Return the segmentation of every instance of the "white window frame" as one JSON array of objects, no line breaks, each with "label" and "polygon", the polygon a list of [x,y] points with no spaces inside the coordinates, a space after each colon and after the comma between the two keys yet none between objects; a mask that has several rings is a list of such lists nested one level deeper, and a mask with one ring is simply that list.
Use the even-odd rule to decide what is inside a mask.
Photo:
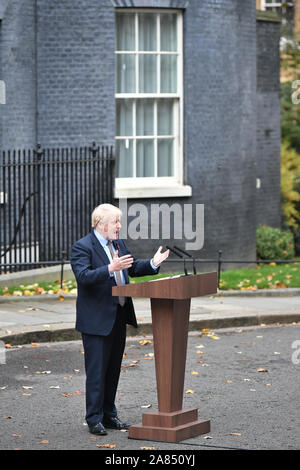
[{"label": "white window frame", "polygon": [[[136,54],[136,61],[139,54],[149,54],[156,55],[159,61],[159,55],[178,55],[177,78],[177,93],[115,93],[115,99],[133,99],[135,109],[137,99],[149,98],[154,100],[154,106],[157,107],[157,100],[161,98],[170,98],[174,100],[174,125],[175,135],[171,136],[158,136],[156,117],[154,124],[155,132],[155,136],[141,136],[140,138],[144,139],[174,138],[174,176],[170,177],[145,177],[115,178],[115,198],[135,198],[191,196],[192,192],[192,188],[183,184],[183,111],[184,107],[183,98],[183,19],[181,10],[167,9],[146,9],[123,8],[121,9],[116,9],[116,13],[127,14],[135,13],[136,42],[135,47],[136,51],[115,51],[115,55],[120,54]],[[138,13],[152,13],[157,14],[157,51],[138,51]],[[177,13],[177,30],[178,48],[176,52],[160,52],[160,28],[159,13]],[[116,136],[116,140],[138,140],[138,136],[134,135],[132,136]],[[136,74],[136,92],[139,88],[139,72],[137,64],[135,68]],[[155,145],[155,153],[154,157],[156,174],[157,156],[157,145]],[[157,83],[160,84],[160,67],[157,67]],[[136,156],[134,153],[133,158],[135,175]],[[133,122],[134,130],[134,134],[136,127],[135,122]]]},{"label": "white window frame", "polygon": [[[274,7],[282,7],[282,1],[273,1],[270,3],[265,0],[261,0],[261,10],[266,11]],[[288,1],[283,3],[287,3],[287,7],[291,7],[293,6],[293,2],[290,1],[289,3]]]}]

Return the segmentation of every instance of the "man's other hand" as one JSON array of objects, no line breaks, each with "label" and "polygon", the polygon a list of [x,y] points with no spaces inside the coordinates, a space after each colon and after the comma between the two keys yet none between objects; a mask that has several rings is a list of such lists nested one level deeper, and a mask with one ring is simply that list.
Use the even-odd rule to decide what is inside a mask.
[{"label": "man's other hand", "polygon": [[158,266],[164,261],[166,260],[169,255],[169,250],[166,250],[166,251],[162,253],[162,247],[161,245],[155,254],[152,260],[153,264],[157,267]]}]

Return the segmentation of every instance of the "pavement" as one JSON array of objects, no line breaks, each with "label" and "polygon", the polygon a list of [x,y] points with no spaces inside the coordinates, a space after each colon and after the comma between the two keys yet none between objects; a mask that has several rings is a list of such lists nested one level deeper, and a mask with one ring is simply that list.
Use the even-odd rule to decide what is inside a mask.
[{"label": "pavement", "polygon": [[[6,361],[0,365],[0,450],[98,450],[97,463],[101,465],[122,464],[129,468],[143,468],[157,464],[174,465],[177,461],[184,468],[201,468],[205,456],[210,464],[216,459],[204,451],[219,450],[230,451],[227,458],[246,457],[240,450],[300,450],[299,382],[300,353],[300,324],[279,324],[273,325],[213,330],[214,334],[196,331],[189,332],[183,402],[183,409],[198,408],[198,420],[210,420],[210,432],[174,443],[149,440],[128,438],[128,432],[109,430],[107,436],[95,436],[90,434],[85,422],[85,374],[82,341],[66,341],[18,345],[6,350]],[[132,425],[141,423],[143,414],[154,413],[158,408],[156,386],[154,352],[152,336],[127,338],[116,400],[119,418]],[[256,465],[260,455],[247,453],[246,459],[253,458]],[[17,454],[23,461],[19,463],[24,466],[24,453],[10,453],[10,459]]]},{"label": "pavement", "polygon": [[[214,295],[191,299],[190,320],[189,326],[191,332],[207,328],[214,329],[284,323],[300,322],[300,289],[292,288],[290,289],[281,289],[254,291],[220,291]],[[64,296],[48,295],[13,297],[0,297],[0,341],[14,345],[34,342],[67,341],[80,339],[80,334],[74,330],[75,323],[76,295],[69,294]],[[134,302],[137,319],[139,325],[138,329],[128,326],[127,335],[132,336],[151,334],[152,330],[150,299],[135,298]]]},{"label": "pavement", "polygon": [[[128,439],[128,433],[113,430],[104,437],[91,436],[84,422],[84,400],[85,378],[80,334],[74,330],[76,299],[75,295],[55,296],[45,295],[25,297],[0,297],[0,342],[6,343],[6,362],[1,364],[1,404],[0,449],[70,449],[102,450],[102,464],[131,464],[132,468],[158,463],[182,463],[186,466],[196,466],[201,460],[199,450],[299,449],[299,417],[296,408],[299,387],[295,375],[299,369],[298,352],[294,350],[294,362],[292,357],[294,345],[299,345],[300,324],[300,289],[276,289],[264,291],[220,291],[216,294],[191,300],[190,323],[185,384],[184,407],[199,407],[200,418],[211,419],[211,432],[176,444],[162,442]],[[146,299],[133,299],[139,326],[137,330],[128,326],[126,351],[117,399],[122,412],[120,418],[132,423],[140,423],[142,413],[157,409],[150,301]],[[151,339],[144,347],[140,341],[146,336]],[[133,452],[143,449],[143,457]]]}]

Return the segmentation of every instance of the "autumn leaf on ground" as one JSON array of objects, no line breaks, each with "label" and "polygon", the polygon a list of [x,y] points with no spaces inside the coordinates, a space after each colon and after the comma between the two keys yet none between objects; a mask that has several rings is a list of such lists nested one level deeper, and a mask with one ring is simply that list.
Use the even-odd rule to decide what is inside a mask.
[{"label": "autumn leaf on ground", "polygon": [[49,440],[41,440],[43,441],[39,441],[39,444],[49,444]]},{"label": "autumn leaf on ground", "polygon": [[140,340],[139,343],[140,344],[143,346],[150,344],[152,344],[152,341],[150,340]]},{"label": "autumn leaf on ground", "polygon": [[155,447],[150,447],[144,446],[139,448],[142,450],[155,450]]},{"label": "autumn leaf on ground", "polygon": [[187,394],[194,394],[194,390],[189,389],[184,392]]},{"label": "autumn leaf on ground", "polygon": [[258,367],[257,372],[268,372],[268,370],[263,368],[259,368]]},{"label": "autumn leaf on ground", "polygon": [[114,444],[104,444],[100,445],[102,444],[97,444],[96,447],[103,448],[114,448],[117,446]]},{"label": "autumn leaf on ground", "polygon": [[206,335],[211,338],[217,340],[221,338],[219,337],[213,333],[211,334]]},{"label": "autumn leaf on ground", "polygon": [[241,433],[237,433],[233,432],[231,433],[230,434],[230,435],[235,436],[241,436]]},{"label": "autumn leaf on ground", "polygon": [[210,329],[211,328],[204,328],[201,330],[203,335],[205,335],[209,333]]}]

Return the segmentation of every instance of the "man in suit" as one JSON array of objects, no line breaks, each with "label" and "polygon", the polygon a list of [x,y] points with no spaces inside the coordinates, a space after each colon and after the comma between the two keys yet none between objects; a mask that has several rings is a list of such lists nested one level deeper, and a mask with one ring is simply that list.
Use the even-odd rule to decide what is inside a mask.
[{"label": "man in suit", "polygon": [[151,260],[137,260],[130,253],[123,240],[119,239],[121,210],[111,204],[103,204],[96,207],[92,214],[92,231],[72,245],[71,265],[76,278],[78,290],[76,309],[76,329],[82,333],[82,337],[85,356],[86,384],[86,420],[91,433],[101,435],[107,435],[106,428],[119,429],[126,429],[130,426],[118,419],[115,401],[126,337],[126,324],[137,325],[132,298],[112,297],[112,286],[129,283],[129,277],[158,274],[160,264],[168,257],[169,251],[162,252],[161,246]]}]

